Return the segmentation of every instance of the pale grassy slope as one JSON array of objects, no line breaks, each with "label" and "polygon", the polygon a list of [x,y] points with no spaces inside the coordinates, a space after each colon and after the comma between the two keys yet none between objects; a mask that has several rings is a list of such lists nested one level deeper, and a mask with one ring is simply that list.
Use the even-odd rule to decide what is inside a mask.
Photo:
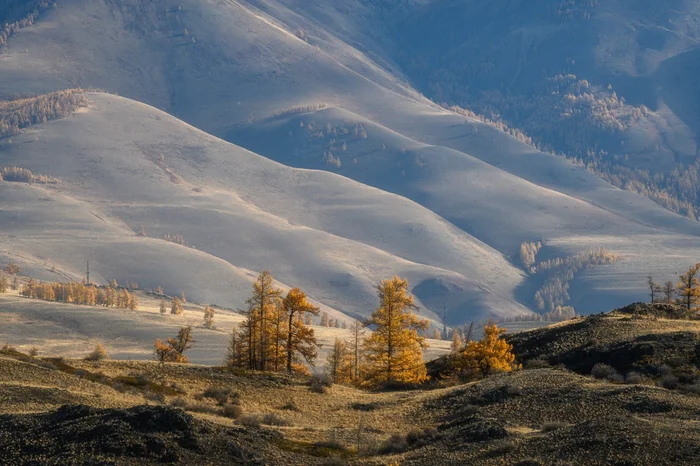
[{"label": "pale grassy slope", "polygon": [[[302,20],[301,10],[293,11],[274,2],[258,2],[256,7],[246,3],[226,2],[183,2],[181,11],[168,1],[150,3],[137,17],[133,2],[125,2],[118,8],[100,1],[67,0],[61,7],[47,15],[37,26],[20,31],[0,56],[0,76],[8,76],[0,84],[2,92],[44,91],[73,84],[101,86],[168,109],[202,129],[218,134],[228,134],[228,128],[258,120],[290,105],[318,102],[335,104],[422,143],[445,146],[471,155],[534,183],[578,197],[619,213],[634,213],[644,222],[666,227],[670,223],[688,233],[698,235],[699,228],[657,208],[650,201],[613,188],[587,172],[551,155],[540,153],[487,126],[440,109],[388,74],[358,50],[337,40],[328,39],[315,44],[304,41],[294,35]],[[90,40],[97,49],[70,46]],[[361,71],[352,60],[361,60],[367,64]],[[27,76],[24,80],[9,79],[19,75]],[[60,62],[54,57],[66,55]],[[155,74],[147,79],[144,73]]]},{"label": "pale grassy slope", "polygon": [[[493,313],[499,315],[527,312],[512,297],[523,276],[497,252],[415,203],[330,173],[289,168],[205,134],[153,108],[123,98],[102,94],[90,94],[91,107],[75,116],[36,127],[2,146],[2,165],[19,165],[62,180],[57,186],[47,186],[0,183],[10,195],[0,197],[7,220],[2,222],[5,251],[40,257],[75,276],[81,274],[87,259],[93,261],[93,276],[102,280],[134,281],[146,289],[161,285],[172,295],[182,290],[199,302],[214,302],[230,307],[243,307],[252,273],[267,268],[285,285],[302,287],[317,301],[346,313],[365,315],[376,306],[374,286],[382,279],[397,274],[407,277],[415,288],[430,282],[435,290],[424,292],[423,296],[471,314]],[[165,234],[182,234],[190,247],[177,246],[161,240]],[[140,237],[134,232],[143,230],[147,237]]]},{"label": "pale grassy slope", "polygon": [[[41,92],[78,84],[103,87],[162,107],[205,130],[223,136],[250,131],[255,134],[257,122],[293,104],[328,102],[375,123],[369,133],[389,134],[399,144],[412,144],[408,156],[418,156],[422,166],[415,176],[396,180],[396,167],[369,152],[366,174],[347,170],[342,174],[413,199],[511,258],[522,240],[550,239],[550,256],[574,253],[584,248],[605,246],[626,257],[611,276],[601,268],[588,272],[576,304],[581,311],[598,311],[618,302],[644,298],[644,277],[651,270],[665,279],[698,256],[699,225],[669,213],[644,198],[614,188],[583,169],[533,149],[492,128],[436,107],[348,42],[362,32],[334,34],[333,26],[355,27],[335,9],[324,10],[320,3],[297,9],[291,2],[158,1],[149,3],[66,0],[34,26],[20,31],[0,54],[0,93]],[[424,247],[422,237],[397,242],[387,234],[370,233],[347,212],[351,198],[335,197],[338,204],[295,206],[288,190],[268,191],[270,199],[257,192],[257,206],[274,217],[256,214],[255,219],[268,236],[246,233],[288,251],[290,238],[273,235],[267,229],[283,211],[283,220],[360,241],[410,261],[455,271],[467,278],[453,277],[443,283],[419,274],[408,277],[425,283],[433,300],[420,296],[434,308],[446,303],[456,315],[464,315],[470,307],[500,309],[501,304],[483,303],[483,296],[497,295],[500,282],[512,291],[517,275],[512,269],[494,283],[489,273],[478,280],[488,285],[480,298],[444,299],[445,290],[474,288],[466,283],[484,270],[499,270],[471,253],[464,255],[463,241],[475,252],[485,246],[447,227],[441,228],[436,248]],[[333,293],[314,292],[318,298],[340,308],[340,301],[331,301],[339,288],[349,295],[371,296],[368,266],[356,264],[356,258],[373,262],[353,250],[352,263],[298,272],[334,281]],[[191,197],[198,200],[193,209],[176,209],[184,222],[216,222],[215,211],[225,212],[230,226],[244,210],[215,208],[231,191],[225,182]],[[172,203],[179,202],[181,188],[172,188],[167,207],[152,204],[135,209],[114,204],[109,213],[123,215],[132,225],[154,216],[154,208],[173,219]],[[165,152],[165,164],[183,170],[181,166],[199,163],[194,150],[174,148],[155,150],[146,143],[138,149],[152,159]],[[269,257],[252,252],[242,236],[236,235],[236,254],[256,255],[236,265],[248,269],[269,266]],[[219,166],[199,179],[195,169],[182,177],[194,188],[222,172]],[[292,141],[280,139],[275,152],[297,154],[302,162],[307,154]],[[213,238],[217,256],[232,260],[219,238]],[[316,187],[307,198],[328,202],[326,193]],[[243,203],[251,201],[245,186],[236,186]],[[167,222],[153,225],[158,235],[173,227]],[[372,300],[352,301],[356,308],[369,309]],[[152,195],[150,185],[133,195]],[[299,28],[307,32],[303,41],[295,35]],[[454,265],[476,260],[478,267]],[[284,162],[305,167],[297,160],[286,158]],[[517,297],[529,305],[531,295]],[[131,192],[121,192],[122,199],[129,199]],[[348,11],[359,12],[353,2]]]}]

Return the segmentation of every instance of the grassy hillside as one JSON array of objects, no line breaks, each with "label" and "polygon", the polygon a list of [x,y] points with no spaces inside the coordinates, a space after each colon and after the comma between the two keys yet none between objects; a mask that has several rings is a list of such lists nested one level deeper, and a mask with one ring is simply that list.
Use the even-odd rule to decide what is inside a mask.
[{"label": "grassy hillside", "polygon": [[[0,454],[0,460],[35,459],[42,455],[84,461],[108,459],[119,465],[177,462],[224,464],[231,461],[265,464],[399,464],[424,465],[457,464],[493,465],[504,464],[609,464],[611,459],[629,464],[693,465],[700,438],[695,419],[700,409],[697,394],[697,360],[683,362],[686,380],[675,387],[649,377],[601,377],[599,370],[588,376],[550,365],[541,357],[533,359],[526,347],[537,348],[547,334],[553,343],[544,349],[585,352],[589,348],[590,330],[605,330],[597,347],[599,358],[616,358],[617,350],[609,343],[630,333],[655,335],[658,341],[674,337],[678,328],[697,337],[697,323],[662,307],[637,306],[606,315],[511,336],[526,363],[522,370],[492,375],[472,383],[421,390],[371,392],[335,384],[322,393],[312,390],[306,377],[259,373],[198,365],[109,360],[97,362],[31,356],[6,348],[0,351],[0,437],[6,447]],[[668,364],[681,369],[672,354],[660,352],[638,362],[650,370]]]},{"label": "grassy hillside", "polygon": [[[198,302],[211,302],[234,308],[245,306],[252,272],[270,268],[283,285],[301,286],[317,301],[346,314],[365,315],[375,307],[375,283],[394,274],[405,275],[418,290],[427,282],[441,285],[418,296],[432,302],[423,306],[427,316],[444,302],[474,316],[491,313],[505,316],[528,312],[512,296],[523,275],[497,252],[417,204],[330,173],[292,169],[202,133],[155,109],[122,98],[101,94],[90,94],[90,107],[73,117],[38,126],[2,146],[2,164],[15,165],[59,179],[53,186],[2,182],[4,253],[44,259],[66,275],[81,276],[87,259],[91,260],[95,281],[134,281],[147,290],[161,285],[171,296],[183,291]],[[182,235],[184,246],[163,239],[168,235]]]}]

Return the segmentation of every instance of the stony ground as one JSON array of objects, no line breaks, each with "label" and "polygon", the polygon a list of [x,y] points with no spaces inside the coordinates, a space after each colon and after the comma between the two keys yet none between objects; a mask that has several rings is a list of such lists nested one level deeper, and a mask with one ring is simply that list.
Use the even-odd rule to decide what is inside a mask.
[{"label": "stony ground", "polygon": [[[204,464],[337,465],[392,464],[439,465],[450,464],[501,465],[656,465],[695,464],[700,450],[700,406],[690,342],[698,337],[697,322],[636,310],[577,320],[509,337],[524,363],[524,370],[490,376],[480,381],[422,390],[373,393],[336,385],[319,394],[311,390],[308,378],[275,374],[256,374],[198,365],[160,365],[148,362],[39,359],[11,351],[0,352],[0,444],[7,446],[0,452],[0,464]],[[589,375],[592,353],[601,361],[613,361],[615,352],[626,354],[624,345],[637,346],[657,341],[641,358],[628,358],[641,376],[635,379],[621,366],[606,374]],[[676,352],[668,341],[681,341]],[[678,378],[674,386],[667,384],[669,376]],[[566,367],[583,368],[577,373]],[[660,368],[666,375],[653,375]]]}]

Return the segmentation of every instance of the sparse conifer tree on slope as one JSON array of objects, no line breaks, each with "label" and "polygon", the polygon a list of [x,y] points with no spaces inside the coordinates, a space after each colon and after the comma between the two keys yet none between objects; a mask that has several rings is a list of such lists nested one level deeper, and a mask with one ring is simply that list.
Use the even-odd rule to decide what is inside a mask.
[{"label": "sparse conifer tree on slope", "polygon": [[351,333],[351,337],[348,346],[353,359],[352,361],[353,373],[353,381],[359,381],[360,375],[360,369],[362,362],[362,341],[365,330],[365,325],[358,320],[354,320],[349,327]]},{"label": "sparse conifer tree on slope", "polygon": [[207,305],[204,310],[203,326],[208,329],[209,329],[213,328],[214,310],[211,306]]},{"label": "sparse conifer tree on slope", "polygon": [[453,332],[451,346],[451,350],[452,354],[456,354],[460,352],[463,348],[464,347],[464,343],[461,337],[461,335],[459,331],[455,330]]},{"label": "sparse conifer tree on slope", "polygon": [[[253,285],[253,294],[247,302],[249,306],[250,319],[254,319],[249,322],[255,326],[255,320],[257,320],[257,328],[259,332],[258,344],[259,350],[257,360],[258,363],[256,368],[260,370],[266,370],[268,360],[271,356],[268,351],[271,338],[271,334],[270,324],[276,312],[276,310],[281,304],[281,297],[282,291],[274,286],[273,278],[269,271],[262,271]],[[254,363],[256,358],[252,357],[250,362]],[[252,334],[250,338],[256,338]],[[251,341],[251,350],[253,346]]]},{"label": "sparse conifer tree on slope", "polygon": [[662,291],[661,287],[658,283],[654,281],[652,276],[648,276],[647,284],[649,288],[650,292],[650,301],[652,304],[658,301],[658,298]]},{"label": "sparse conifer tree on slope", "polygon": [[182,302],[177,298],[173,298],[171,305],[171,314],[174,315],[180,315],[183,313],[183,309]]},{"label": "sparse conifer tree on slope", "polygon": [[664,284],[663,288],[664,302],[667,304],[672,304],[674,299],[675,293],[675,287],[672,281],[668,281]]}]

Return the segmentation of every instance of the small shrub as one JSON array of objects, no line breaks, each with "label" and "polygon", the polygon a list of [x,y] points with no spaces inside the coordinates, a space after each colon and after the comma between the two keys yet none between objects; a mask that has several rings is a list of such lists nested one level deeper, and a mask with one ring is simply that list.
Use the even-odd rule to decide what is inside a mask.
[{"label": "small shrub", "polygon": [[662,376],[673,374],[673,368],[670,366],[666,364],[661,364],[656,367],[656,369],[659,375]]},{"label": "small shrub", "polygon": [[379,454],[390,454],[401,453],[407,450],[409,446],[405,436],[398,434],[394,434],[382,444],[379,450]]},{"label": "small shrub", "polygon": [[28,353],[30,357],[35,358],[38,356],[39,352],[39,350],[35,347],[30,348],[30,349]]},{"label": "small shrub", "polygon": [[333,384],[332,378],[328,374],[324,372],[325,373],[316,373],[311,376],[310,381],[310,388],[312,392],[324,394]]},{"label": "small shrub", "polygon": [[546,358],[542,357],[531,359],[524,363],[524,368],[529,369],[537,369],[546,368],[551,366]]},{"label": "small shrub", "polygon": [[221,412],[222,416],[233,419],[237,419],[241,417],[243,411],[240,405],[234,404],[230,404],[223,407]]},{"label": "small shrub", "polygon": [[416,429],[411,430],[406,436],[406,441],[409,445],[414,446],[421,446],[425,445],[438,438],[440,435],[436,429],[432,427],[429,427],[422,430]]},{"label": "small shrub", "polygon": [[662,377],[660,383],[662,387],[671,390],[677,389],[679,381],[677,377],[675,375],[671,374],[667,374]]},{"label": "small shrub", "polygon": [[165,402],[165,396],[163,393],[157,392],[148,391],[144,391],[143,395],[145,399],[150,400],[156,402],[160,404],[164,404]]},{"label": "small shrub", "polygon": [[187,403],[183,409],[187,411],[206,414],[216,415],[220,414],[218,408],[204,403]]},{"label": "small shrub", "polygon": [[515,445],[511,443],[506,443],[495,447],[495,448],[489,451],[489,455],[492,456],[502,456],[508,454],[512,452],[516,449]]},{"label": "small shrub", "polygon": [[611,366],[603,363],[599,363],[594,365],[591,371],[591,375],[592,375],[597,379],[606,379],[611,376],[618,372]]},{"label": "small shrub", "polygon": [[245,415],[247,416],[243,416],[238,419],[238,424],[248,427],[260,427],[261,425],[261,420],[259,416],[257,415]]},{"label": "small shrub", "polygon": [[290,399],[280,408],[284,410],[295,411],[300,411],[299,407],[298,407],[294,401],[295,400]]},{"label": "small shrub", "polygon": [[178,397],[170,401],[170,406],[178,408],[185,409],[188,404],[186,400],[182,398]]},{"label": "small shrub", "polygon": [[290,422],[274,413],[268,413],[263,416],[261,423],[265,425],[276,426],[290,426],[291,424]]},{"label": "small shrub", "polygon": [[687,393],[693,395],[700,395],[700,384],[696,383],[697,384],[688,385],[683,387],[683,390]]},{"label": "small shrub", "polygon": [[622,375],[616,372],[606,378],[607,381],[613,383],[620,384],[624,383],[625,379]]},{"label": "small shrub", "polygon": [[637,372],[631,371],[633,372],[628,373],[625,378],[625,383],[630,384],[642,384],[646,381],[643,375]]},{"label": "small shrub", "polygon": [[462,407],[459,411],[460,415],[463,416],[471,416],[477,414],[478,410],[477,406],[471,404],[467,404]]},{"label": "small shrub", "polygon": [[104,346],[99,342],[95,347],[93,351],[84,358],[87,361],[99,361],[109,359],[109,356]]},{"label": "small shrub", "polygon": [[541,429],[542,432],[551,432],[563,428],[567,427],[567,424],[562,422],[550,422],[544,424]]},{"label": "small shrub", "polygon": [[508,385],[504,388],[506,389],[506,393],[511,396],[520,396],[522,393],[522,388],[518,386],[512,385]]},{"label": "small shrub", "polygon": [[9,353],[16,352],[16,348],[10,345],[8,344],[10,343],[5,343],[0,349],[0,353],[1,352]]},{"label": "small shrub", "polygon": [[139,387],[143,387],[148,386],[151,382],[150,376],[148,374],[144,373],[139,373],[134,376],[134,384]]},{"label": "small shrub", "polygon": [[209,386],[202,394],[203,397],[213,399],[214,399],[220,407],[228,403],[229,399],[237,400],[239,395],[235,392],[229,388],[221,387]]},{"label": "small shrub", "polygon": [[350,406],[353,410],[357,410],[360,411],[369,412],[373,411],[379,408],[379,404],[375,402],[367,403],[353,402]]},{"label": "small shrub", "polygon": [[177,392],[182,393],[180,394],[185,394],[187,393],[185,389],[181,385],[176,382],[171,382],[169,385],[170,388]]},{"label": "small shrub", "polygon": [[315,442],[313,445],[318,448],[322,448],[340,451],[345,451],[346,447],[338,441],[334,439],[329,439],[331,440],[326,440]]},{"label": "small shrub", "polygon": [[668,365],[672,367],[673,368],[678,368],[688,363],[687,359],[681,356],[675,356],[670,358],[666,361]]}]

